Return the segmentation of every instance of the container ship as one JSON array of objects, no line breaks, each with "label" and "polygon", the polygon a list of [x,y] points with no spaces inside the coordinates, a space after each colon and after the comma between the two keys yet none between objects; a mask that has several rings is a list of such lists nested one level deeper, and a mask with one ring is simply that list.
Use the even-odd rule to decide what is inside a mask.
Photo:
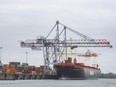
[{"label": "container ship", "polygon": [[84,65],[84,63],[77,63],[76,57],[73,61],[74,61],[72,64],[72,58],[68,58],[68,60],[65,60],[64,64],[63,62],[62,62],[54,65],[54,69],[56,70],[57,74],[57,79],[62,79],[69,80],[67,79],[72,80],[77,80],[92,79],[98,79],[101,73],[100,68],[99,70],[98,65],[95,67]]}]

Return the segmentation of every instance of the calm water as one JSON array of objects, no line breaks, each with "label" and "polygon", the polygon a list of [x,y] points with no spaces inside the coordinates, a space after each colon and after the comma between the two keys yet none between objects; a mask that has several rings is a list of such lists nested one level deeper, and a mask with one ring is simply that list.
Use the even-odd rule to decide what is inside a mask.
[{"label": "calm water", "polygon": [[23,80],[9,81],[0,81],[0,87],[116,87],[116,79],[100,79],[98,80]]}]

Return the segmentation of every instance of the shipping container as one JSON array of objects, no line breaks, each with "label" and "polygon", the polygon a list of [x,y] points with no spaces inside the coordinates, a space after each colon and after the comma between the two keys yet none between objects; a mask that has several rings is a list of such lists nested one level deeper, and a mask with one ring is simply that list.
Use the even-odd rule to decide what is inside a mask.
[{"label": "shipping container", "polygon": [[15,65],[20,65],[20,62],[9,62],[9,66],[10,64]]},{"label": "shipping container", "polygon": [[34,71],[35,71],[35,66],[29,66],[28,69]]},{"label": "shipping container", "polygon": [[0,69],[0,73],[2,73],[2,69]]},{"label": "shipping container", "polygon": [[40,71],[44,71],[44,66],[40,66]]},{"label": "shipping container", "polygon": [[16,69],[14,68],[10,68],[9,67],[8,72],[13,73],[17,72],[16,71]]},{"label": "shipping container", "polygon": [[28,68],[29,67],[25,66],[21,68],[24,70],[28,70]]},{"label": "shipping container", "polygon": [[0,66],[0,69],[2,69],[2,66]]},{"label": "shipping container", "polygon": [[22,63],[22,66],[28,66],[28,63]]},{"label": "shipping container", "polygon": [[35,71],[40,71],[40,67],[35,67]]},{"label": "shipping container", "polygon": [[22,72],[22,68],[23,70],[22,66],[17,66],[16,68],[17,72]]}]

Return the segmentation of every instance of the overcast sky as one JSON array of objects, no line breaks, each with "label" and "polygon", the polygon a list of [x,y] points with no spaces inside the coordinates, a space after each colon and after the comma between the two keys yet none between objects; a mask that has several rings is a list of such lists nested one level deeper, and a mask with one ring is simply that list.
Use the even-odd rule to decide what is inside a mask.
[{"label": "overcast sky", "polygon": [[[28,60],[29,64],[38,66],[43,64],[43,60],[41,52],[37,51],[31,51],[31,49],[21,48],[19,43],[18,41],[22,40],[31,39],[35,39],[37,35],[41,35],[46,36],[54,25],[56,21],[57,20],[58,20],[62,23],[92,38],[99,39],[106,39],[110,41],[113,46],[113,48],[112,49],[108,48],[96,48],[91,50],[103,54],[98,58],[98,62],[102,72],[112,72],[116,73],[116,22],[116,0],[0,0],[0,47],[3,47],[2,54],[2,62],[5,63],[9,63],[9,61],[14,61],[25,62],[26,60],[26,56],[25,52],[28,52]],[[85,51],[89,49],[88,47]],[[78,49],[81,51],[81,48]]]}]

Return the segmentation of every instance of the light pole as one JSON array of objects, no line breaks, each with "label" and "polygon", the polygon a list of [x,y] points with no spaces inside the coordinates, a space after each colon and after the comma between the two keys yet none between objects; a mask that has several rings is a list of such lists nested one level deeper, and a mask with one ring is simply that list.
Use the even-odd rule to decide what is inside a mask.
[{"label": "light pole", "polygon": [[26,63],[28,63],[28,52],[26,52]]},{"label": "light pole", "polygon": [[2,60],[2,47],[0,47],[0,64]]}]

